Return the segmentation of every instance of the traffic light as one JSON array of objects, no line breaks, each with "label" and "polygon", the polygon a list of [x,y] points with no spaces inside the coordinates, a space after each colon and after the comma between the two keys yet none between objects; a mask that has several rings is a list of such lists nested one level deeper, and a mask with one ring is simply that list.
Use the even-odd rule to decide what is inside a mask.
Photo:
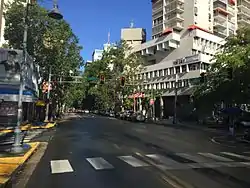
[{"label": "traffic light", "polygon": [[104,84],[105,80],[105,79],[104,75],[101,75],[100,78],[100,84]]},{"label": "traffic light", "polygon": [[205,83],[206,79],[206,73],[204,72],[203,71],[200,75],[200,83]]},{"label": "traffic light", "polygon": [[233,68],[229,68],[231,67],[227,68],[227,78],[231,80],[233,79]]},{"label": "traffic light", "polygon": [[121,77],[121,86],[124,87],[125,85],[125,77]]}]

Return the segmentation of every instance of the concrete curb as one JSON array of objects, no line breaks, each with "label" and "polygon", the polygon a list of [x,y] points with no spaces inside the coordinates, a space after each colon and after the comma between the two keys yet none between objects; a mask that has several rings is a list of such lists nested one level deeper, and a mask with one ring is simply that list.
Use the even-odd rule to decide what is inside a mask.
[{"label": "concrete curb", "polygon": [[13,178],[17,173],[23,166],[27,160],[31,157],[38,148],[40,144],[40,142],[36,142],[34,143],[30,143],[31,148],[30,149],[29,151],[22,156],[12,157],[8,157],[0,158],[0,188],[6,188],[9,186],[11,186],[11,182]]}]

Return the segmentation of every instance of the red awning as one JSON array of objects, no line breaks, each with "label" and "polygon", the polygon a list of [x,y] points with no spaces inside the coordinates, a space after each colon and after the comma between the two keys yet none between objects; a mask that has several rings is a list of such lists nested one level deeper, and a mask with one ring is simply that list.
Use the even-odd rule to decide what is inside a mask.
[{"label": "red awning", "polygon": [[235,0],[229,0],[228,2],[230,3],[228,4],[235,5]]},{"label": "red awning", "polygon": [[199,29],[199,30],[209,33],[213,33],[211,32],[196,25],[190,25],[188,28],[188,30],[192,30]]},{"label": "red awning", "polygon": [[162,33],[162,35],[166,35],[173,32],[173,29],[172,28],[169,28],[165,29]]},{"label": "red awning", "polygon": [[226,16],[229,14],[225,9],[219,7],[218,6],[215,10],[220,13]]}]

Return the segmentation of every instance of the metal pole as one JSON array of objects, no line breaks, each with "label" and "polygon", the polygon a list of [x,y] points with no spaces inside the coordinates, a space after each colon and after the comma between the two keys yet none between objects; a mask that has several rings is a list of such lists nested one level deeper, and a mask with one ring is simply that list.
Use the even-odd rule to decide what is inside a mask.
[{"label": "metal pole", "polygon": [[14,131],[15,135],[14,143],[12,148],[11,151],[11,152],[15,153],[19,153],[23,152],[23,150],[21,142],[21,135],[20,137],[21,131],[20,126],[22,122],[23,118],[23,107],[22,102],[24,83],[23,72],[27,62],[27,41],[28,25],[27,20],[28,22],[29,4],[29,0],[27,0],[27,2],[24,20],[24,26],[23,45],[23,61],[20,66],[20,82],[19,91],[18,104],[17,123]]},{"label": "metal pole", "polygon": [[174,111],[173,124],[176,124],[177,122],[177,101],[178,97],[177,92],[178,76],[176,73],[175,86],[175,91],[174,106]]},{"label": "metal pole", "polygon": [[50,65],[49,71],[49,75],[48,86],[47,99],[48,101],[46,107],[46,114],[45,121],[48,122],[49,120],[49,107],[50,103],[49,99],[50,101],[50,96],[51,82],[51,75],[52,77],[51,72],[51,67]]}]

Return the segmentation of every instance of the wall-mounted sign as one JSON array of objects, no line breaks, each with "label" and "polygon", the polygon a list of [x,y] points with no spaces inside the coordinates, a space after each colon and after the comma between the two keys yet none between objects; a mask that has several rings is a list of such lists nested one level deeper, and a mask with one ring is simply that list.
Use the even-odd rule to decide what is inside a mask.
[{"label": "wall-mounted sign", "polygon": [[178,65],[185,64],[193,62],[195,62],[199,61],[199,55],[197,54],[195,55],[189,56],[175,60],[173,63],[173,65]]}]

